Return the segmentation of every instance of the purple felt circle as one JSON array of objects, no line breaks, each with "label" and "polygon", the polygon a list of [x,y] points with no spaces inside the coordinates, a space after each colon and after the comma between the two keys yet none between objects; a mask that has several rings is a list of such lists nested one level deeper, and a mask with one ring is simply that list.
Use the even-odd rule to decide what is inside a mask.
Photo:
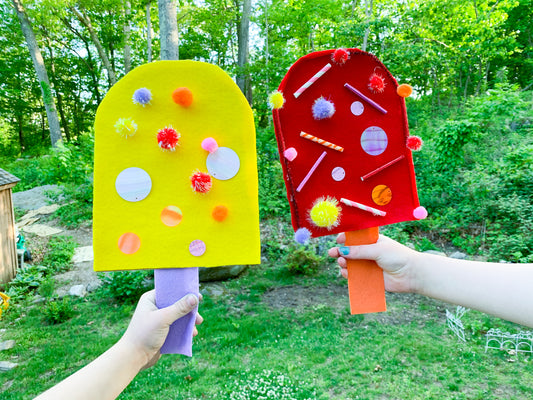
[{"label": "purple felt circle", "polygon": [[367,154],[376,156],[382,154],[386,150],[388,143],[388,139],[387,135],[383,129],[379,127],[375,126],[371,126],[364,131],[361,137],[361,145],[363,149]]},{"label": "purple felt circle", "polygon": [[201,256],[205,253],[206,249],[206,247],[205,243],[201,240],[195,240],[191,242],[189,246],[189,250],[192,255],[197,257]]}]

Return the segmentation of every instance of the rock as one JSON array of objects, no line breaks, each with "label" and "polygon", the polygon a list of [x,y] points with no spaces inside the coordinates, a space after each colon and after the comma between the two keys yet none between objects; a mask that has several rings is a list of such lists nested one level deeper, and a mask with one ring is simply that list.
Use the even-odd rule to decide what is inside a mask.
[{"label": "rock", "polygon": [[27,210],[35,210],[48,205],[50,201],[48,197],[45,192],[59,192],[61,188],[57,185],[43,185],[45,186],[36,187],[32,189],[20,192],[13,193],[13,203],[15,207],[20,209]]},{"label": "rock", "polygon": [[237,277],[249,267],[246,265],[237,265],[235,266],[228,266],[205,268],[203,267],[199,268],[199,278],[200,282],[221,281]]},{"label": "rock", "polygon": [[466,259],[466,254],[458,251],[456,251],[450,255],[450,258],[459,259]]},{"label": "rock", "polygon": [[93,247],[91,246],[82,246],[84,247],[80,247],[76,248],[73,256],[72,261],[74,263],[93,261],[94,257],[93,252]]},{"label": "rock", "polygon": [[70,296],[82,297],[86,296],[87,292],[86,286],[81,284],[79,285],[75,285],[70,288],[69,293]]},{"label": "rock", "polygon": [[0,372],[10,371],[11,370],[18,366],[18,364],[7,361],[0,361]]},{"label": "rock", "polygon": [[8,350],[14,347],[15,345],[15,340],[6,340],[8,341],[0,342],[0,351],[7,350]]},{"label": "rock", "polygon": [[434,250],[428,250],[423,253],[429,254],[441,256],[446,257],[446,254],[442,252]]},{"label": "rock", "polygon": [[25,232],[32,233],[37,235],[43,237],[54,235],[59,233],[63,231],[62,230],[57,228],[48,226],[41,224],[32,224],[34,225],[25,226],[21,229]]},{"label": "rock", "polygon": [[101,285],[101,281],[93,281],[89,282],[86,288],[87,292],[91,293],[97,290]]},{"label": "rock", "polygon": [[206,286],[199,292],[201,292],[203,296],[204,295],[211,297],[218,297],[222,296],[225,292],[224,288],[216,284],[211,284]]}]

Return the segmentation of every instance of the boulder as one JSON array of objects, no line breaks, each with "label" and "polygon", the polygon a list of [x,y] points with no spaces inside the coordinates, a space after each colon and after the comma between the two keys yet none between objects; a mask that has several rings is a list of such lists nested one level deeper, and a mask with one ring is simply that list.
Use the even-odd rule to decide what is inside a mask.
[{"label": "boulder", "polygon": [[237,265],[233,266],[229,266],[215,267],[205,268],[203,267],[199,268],[199,278],[200,282],[223,281],[229,279],[235,278],[237,277],[248,268],[248,265]]},{"label": "boulder", "polygon": [[86,285],[79,285],[75,285],[70,288],[69,293],[70,296],[83,297],[87,295]]}]

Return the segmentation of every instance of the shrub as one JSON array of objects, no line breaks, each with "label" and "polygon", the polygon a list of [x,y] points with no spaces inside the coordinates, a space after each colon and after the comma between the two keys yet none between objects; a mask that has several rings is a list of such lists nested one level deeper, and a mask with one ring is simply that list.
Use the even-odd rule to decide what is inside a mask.
[{"label": "shrub", "polygon": [[74,316],[75,312],[73,305],[68,297],[65,297],[61,300],[52,300],[47,302],[43,310],[44,317],[46,322],[50,324],[59,324],[64,322],[68,320]]},{"label": "shrub", "polygon": [[102,290],[105,295],[113,298],[122,303],[135,303],[143,293],[153,287],[151,280],[153,277],[153,271],[146,271],[127,271],[113,272],[102,274],[101,279],[103,284],[100,290]]},{"label": "shrub", "polygon": [[317,273],[321,266],[325,264],[324,257],[318,256],[315,251],[303,246],[292,246],[289,251],[286,258],[285,264],[290,273],[297,275],[313,275]]},{"label": "shrub", "polygon": [[65,271],[69,269],[71,265],[71,261],[74,254],[75,248],[78,246],[71,236],[56,236],[51,238],[48,244],[48,253],[43,257],[42,264],[48,269],[47,274],[53,274]]}]

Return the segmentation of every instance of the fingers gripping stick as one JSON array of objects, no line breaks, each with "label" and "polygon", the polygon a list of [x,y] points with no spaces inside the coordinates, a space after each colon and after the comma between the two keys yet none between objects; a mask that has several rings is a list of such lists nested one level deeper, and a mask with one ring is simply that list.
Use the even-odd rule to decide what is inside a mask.
[{"label": "fingers gripping stick", "polygon": [[[383,272],[376,262],[371,260],[347,260],[349,298],[351,314],[360,314],[386,311],[386,305],[384,283]],[[371,244],[377,242],[379,235],[379,227],[370,228],[351,232],[346,232],[346,246],[355,245]]]}]

